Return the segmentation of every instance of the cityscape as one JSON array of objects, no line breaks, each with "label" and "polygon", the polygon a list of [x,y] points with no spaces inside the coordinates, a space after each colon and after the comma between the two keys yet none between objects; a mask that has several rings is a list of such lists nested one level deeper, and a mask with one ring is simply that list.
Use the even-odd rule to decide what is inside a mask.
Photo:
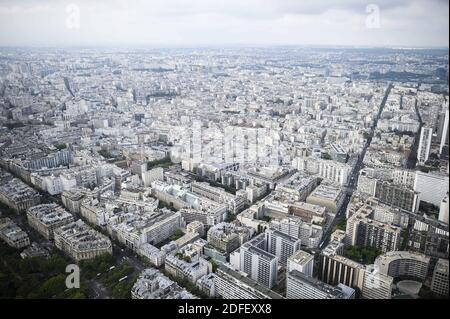
[{"label": "cityscape", "polygon": [[[449,299],[449,60],[448,41],[440,45],[365,45],[267,44],[154,45],[46,45],[14,42],[0,31],[0,299],[350,299]],[[448,10],[448,2],[437,1]],[[448,12],[445,32],[448,39]]]}]

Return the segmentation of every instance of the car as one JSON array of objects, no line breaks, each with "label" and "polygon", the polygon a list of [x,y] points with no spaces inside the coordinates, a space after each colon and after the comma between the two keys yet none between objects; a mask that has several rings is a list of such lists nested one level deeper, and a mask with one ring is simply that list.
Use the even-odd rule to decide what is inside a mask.
[{"label": "car", "polygon": [[121,278],[117,281],[120,282],[127,279],[128,277],[129,276],[125,276]]}]

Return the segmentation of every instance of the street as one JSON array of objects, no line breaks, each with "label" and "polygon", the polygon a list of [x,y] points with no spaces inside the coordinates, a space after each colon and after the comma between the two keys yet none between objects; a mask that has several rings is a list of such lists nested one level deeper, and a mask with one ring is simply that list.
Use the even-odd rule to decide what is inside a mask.
[{"label": "street", "polygon": [[338,212],[337,212],[332,224],[327,230],[323,237],[323,239],[319,246],[320,249],[322,249],[328,245],[333,227],[345,218],[345,213],[347,210],[347,208],[355,189],[356,189],[358,176],[360,171],[363,167],[364,158],[373,138],[378,121],[382,113],[390,93],[393,87],[393,84],[389,84],[384,97],[380,105],[379,110],[370,130],[370,132],[362,151],[358,158],[358,159],[349,178],[349,182],[346,189],[347,194],[341,207]]}]

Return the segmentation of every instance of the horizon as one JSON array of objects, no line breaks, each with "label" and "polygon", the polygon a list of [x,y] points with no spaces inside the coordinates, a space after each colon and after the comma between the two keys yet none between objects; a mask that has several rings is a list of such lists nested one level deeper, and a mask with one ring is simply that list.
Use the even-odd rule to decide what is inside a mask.
[{"label": "horizon", "polygon": [[358,49],[364,49],[368,50],[373,49],[400,50],[437,50],[442,51],[450,49],[450,46],[413,46],[393,45],[389,46],[379,45],[329,45],[325,44],[321,45],[284,44],[225,44],[194,44],[190,45],[160,44],[135,44],[93,45],[84,45],[80,44],[68,45],[0,45],[0,49],[127,49],[138,49],[142,50],[149,49],[231,49],[238,48],[242,49],[275,48],[294,48],[317,49],[341,49],[345,50]]}]

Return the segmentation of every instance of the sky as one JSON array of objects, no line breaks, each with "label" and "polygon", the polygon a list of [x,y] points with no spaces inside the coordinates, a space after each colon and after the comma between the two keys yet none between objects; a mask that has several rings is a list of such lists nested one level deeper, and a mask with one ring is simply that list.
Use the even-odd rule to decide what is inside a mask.
[{"label": "sky", "polygon": [[358,46],[449,47],[449,0],[71,0],[0,0],[0,46],[120,46],[124,45],[175,46],[219,45],[285,45]]}]

